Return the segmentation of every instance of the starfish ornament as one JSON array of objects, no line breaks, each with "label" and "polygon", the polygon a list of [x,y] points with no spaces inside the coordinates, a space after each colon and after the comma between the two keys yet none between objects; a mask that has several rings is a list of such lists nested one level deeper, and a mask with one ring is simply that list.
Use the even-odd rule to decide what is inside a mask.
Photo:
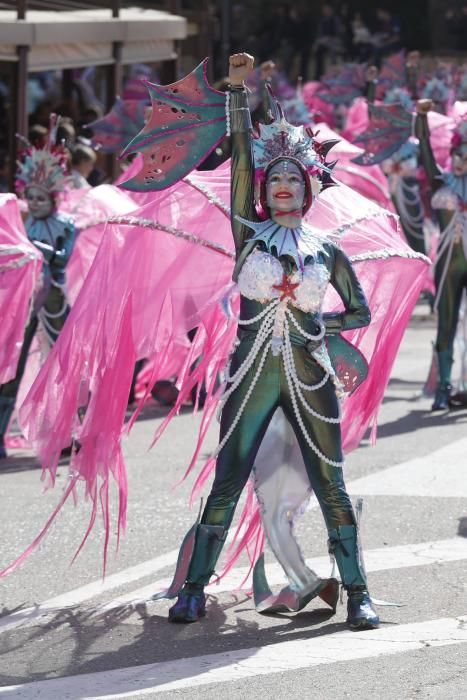
[{"label": "starfish ornament", "polygon": [[281,293],[280,301],[284,301],[286,298],[290,298],[292,300],[296,300],[295,289],[299,287],[299,283],[292,283],[291,278],[284,273],[281,283],[278,285],[273,285],[274,289]]}]

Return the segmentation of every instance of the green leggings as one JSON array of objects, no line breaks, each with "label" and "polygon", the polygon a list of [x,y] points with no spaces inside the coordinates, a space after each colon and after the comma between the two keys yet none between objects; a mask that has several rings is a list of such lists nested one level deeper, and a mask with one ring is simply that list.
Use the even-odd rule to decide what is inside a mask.
[{"label": "green leggings", "polygon": [[435,273],[435,282],[438,290],[442,283],[442,289],[438,305],[438,324],[436,342],[436,348],[438,360],[439,378],[439,385],[441,389],[450,386],[453,360],[453,348],[458,322],[460,305],[464,289],[467,289],[467,260],[464,253],[462,242],[453,244],[452,254],[446,272],[445,271],[447,251],[437,263]]},{"label": "green leggings", "polygon": [[[296,417],[284,369],[282,356],[274,357],[270,350],[260,376],[237,424],[232,434],[218,456],[214,483],[201,520],[201,524],[220,525],[227,529],[231,523],[237,503],[250,475],[258,451],[269,424],[277,408],[281,407],[294,430],[300,447],[309,479],[320,505],[328,530],[355,522],[352,506],[344,484],[342,467],[332,466],[314,452],[305,439]],[[315,418],[300,406],[300,415],[311,439],[321,452],[333,462],[343,461],[340,427],[339,423],[328,423]],[[262,353],[260,351],[253,365],[240,385],[227,400],[222,412],[220,435],[221,441],[231,426],[256,373]],[[339,408],[334,385],[330,378],[320,390],[303,392],[307,400],[314,410],[327,417],[337,417]],[[293,352],[298,378],[307,384],[317,384],[324,376],[324,371],[303,346],[293,346]],[[250,350],[252,340],[243,339],[238,347],[232,361],[231,370],[232,375],[242,363]]]}]

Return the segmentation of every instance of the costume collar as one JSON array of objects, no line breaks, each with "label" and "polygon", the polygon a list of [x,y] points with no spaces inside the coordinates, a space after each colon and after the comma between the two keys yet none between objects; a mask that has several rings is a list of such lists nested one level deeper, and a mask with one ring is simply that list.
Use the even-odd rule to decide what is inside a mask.
[{"label": "costume collar", "polygon": [[298,269],[303,271],[305,258],[310,256],[316,258],[318,253],[325,252],[323,245],[326,241],[323,237],[319,237],[313,233],[310,227],[303,223],[298,227],[294,228],[290,228],[283,226],[271,219],[265,221],[257,222],[247,220],[237,215],[236,219],[252,229],[255,233],[250,240],[255,241],[263,241],[270,253],[274,247],[278,258],[285,255],[291,257],[294,261]]},{"label": "costume collar", "polygon": [[44,219],[39,219],[29,216],[25,223],[25,227],[29,240],[36,240],[55,245],[57,238],[64,235],[64,229],[72,225],[69,219],[57,213],[53,213],[52,215]]},{"label": "costume collar", "polygon": [[456,176],[451,172],[444,172],[440,177],[444,184],[453,192],[457,195],[462,202],[467,202],[467,175],[460,176]]}]

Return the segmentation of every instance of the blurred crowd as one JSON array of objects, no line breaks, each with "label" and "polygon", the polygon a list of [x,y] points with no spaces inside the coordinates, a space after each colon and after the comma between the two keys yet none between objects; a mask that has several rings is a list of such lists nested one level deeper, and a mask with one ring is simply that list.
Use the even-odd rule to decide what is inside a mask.
[{"label": "blurred crowd", "polygon": [[[419,46],[409,46],[406,39],[407,27],[401,28],[400,18],[381,4],[370,6],[363,12],[353,10],[348,2],[324,3],[317,8],[313,2],[271,3],[267,12],[255,13],[256,5],[247,12],[245,2],[239,0],[232,3],[229,23],[230,51],[246,50],[255,55],[258,64],[272,58],[286,79],[295,83],[299,75],[303,80],[321,80],[326,73],[347,63],[381,66],[387,56],[397,53],[404,47],[410,50]],[[94,186],[112,180],[116,173],[110,173],[108,156],[93,147],[91,123],[103,116],[107,107],[105,78],[98,67],[80,70],[54,73],[50,72],[30,74],[28,84],[29,124],[28,140],[37,147],[46,139],[50,114],[57,113],[62,117],[56,138],[67,148],[70,169],[75,187]],[[7,84],[0,77],[0,192],[9,191],[13,164],[9,162],[7,136],[11,102]],[[467,50],[467,5],[446,6],[443,26],[451,41],[452,49],[462,52]],[[123,99],[141,99],[148,96],[139,79],[144,78],[157,82],[157,67],[137,65],[128,68]],[[213,57],[214,79],[223,76],[220,4],[212,3]]]},{"label": "blurred crowd", "polygon": [[[114,173],[110,172],[108,155],[93,144],[93,131],[89,125],[102,118],[105,112],[106,95],[105,72],[92,68],[67,71],[65,77],[61,71],[49,71],[31,74],[28,80],[28,128],[27,139],[32,146],[39,147],[44,146],[48,137],[51,113],[60,115],[60,122],[56,134],[56,143],[64,146],[68,156],[68,167],[74,188],[96,186],[112,180]],[[7,136],[8,132],[8,121],[11,111],[11,97],[7,84],[0,79],[0,192],[8,192],[10,188],[9,176],[13,165],[9,163]],[[147,91],[140,79],[158,80],[156,68],[140,64],[135,64],[129,68],[122,97],[126,99],[147,99]]]}]

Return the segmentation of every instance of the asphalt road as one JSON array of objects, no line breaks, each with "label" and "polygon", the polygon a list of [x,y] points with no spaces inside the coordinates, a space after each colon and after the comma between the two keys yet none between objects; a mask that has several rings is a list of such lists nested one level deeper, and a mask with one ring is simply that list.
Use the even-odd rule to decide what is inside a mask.
[{"label": "asphalt road", "polygon": [[[460,529],[467,536],[467,410],[432,415],[429,400],[420,394],[430,361],[430,344],[434,334],[434,321],[419,308],[405,336],[380,415],[378,439],[374,448],[366,441],[346,459],[346,480],[353,497],[364,497],[363,537],[372,596],[386,601],[402,603],[404,607],[380,607],[382,626],[377,632],[349,633],[345,626],[345,604],[332,616],[316,601],[298,615],[257,615],[247,590],[235,590],[239,578],[230,578],[211,588],[207,618],[187,627],[167,623],[168,602],[146,602],[152,593],[163,588],[172,571],[180,541],[196,517],[196,506],[190,511],[186,505],[192,481],[173,488],[184,472],[200,421],[188,411],[176,419],[153,451],[146,450],[165,410],[149,403],[125,444],[130,486],[127,531],[118,552],[110,555],[107,578],[102,582],[102,537],[98,527],[75,564],[69,563],[86,525],[90,504],[68,505],[39,549],[21,569],[0,583],[0,698],[41,698],[52,700],[103,698],[278,698],[300,697],[327,700],[354,698],[460,700],[467,697],[467,538],[459,536]],[[56,489],[43,494],[37,462],[26,451],[17,451],[1,466],[2,520],[0,566],[8,564],[33,538],[57,502],[67,478],[67,464],[60,468]],[[296,526],[304,553],[323,574],[329,573],[325,531],[319,510],[313,505]],[[208,437],[209,448],[216,446],[215,428]],[[280,585],[281,574],[272,567],[272,580]]]}]

